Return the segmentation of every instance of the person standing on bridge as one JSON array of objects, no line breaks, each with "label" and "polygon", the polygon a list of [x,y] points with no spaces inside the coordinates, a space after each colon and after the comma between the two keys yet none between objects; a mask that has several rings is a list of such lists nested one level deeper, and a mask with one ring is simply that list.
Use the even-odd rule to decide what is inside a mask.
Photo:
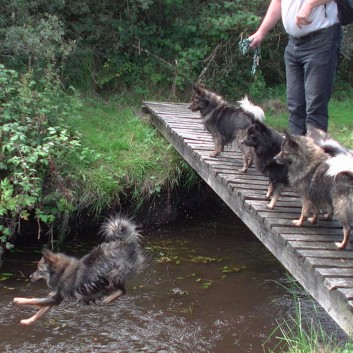
[{"label": "person standing on bridge", "polygon": [[287,101],[289,112],[289,128],[291,133],[305,136],[308,124],[324,131],[328,130],[328,104],[332,94],[334,78],[338,64],[341,36],[341,27],[339,23],[337,6],[335,1],[329,0],[271,0],[266,14],[257,31],[248,38],[251,40],[250,47],[255,48],[259,46],[266,35],[281,18],[285,29],[289,36],[284,55],[286,70]]}]

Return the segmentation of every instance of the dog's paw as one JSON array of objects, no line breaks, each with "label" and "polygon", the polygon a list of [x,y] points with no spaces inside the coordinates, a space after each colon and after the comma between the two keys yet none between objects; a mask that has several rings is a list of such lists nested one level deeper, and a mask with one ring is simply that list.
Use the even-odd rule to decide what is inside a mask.
[{"label": "dog's paw", "polygon": [[17,304],[20,305],[25,303],[27,299],[27,298],[26,298],[17,297],[13,298],[13,304]]},{"label": "dog's paw", "polygon": [[318,219],[318,217],[316,216],[312,216],[314,217],[309,217],[308,220],[311,224],[316,224]]},{"label": "dog's paw", "polygon": [[239,172],[244,173],[246,173],[248,169],[248,167],[244,167],[240,169],[239,168]]},{"label": "dog's paw", "polygon": [[296,220],[293,220],[292,222],[294,225],[300,227],[298,226],[302,226],[303,222],[301,219],[300,219]]},{"label": "dog's paw", "polygon": [[272,204],[272,202],[268,204],[266,204],[266,208],[272,210],[274,209],[274,204]]},{"label": "dog's paw", "polygon": [[346,245],[344,241],[342,242],[335,242],[336,247],[341,250],[344,250],[346,247]]},{"label": "dog's paw", "polygon": [[22,319],[20,322],[20,324],[24,326],[28,326],[32,324],[34,323],[32,322],[36,321],[30,318],[28,319]]},{"label": "dog's paw", "polygon": [[213,151],[212,154],[211,152],[209,156],[213,158],[216,158],[220,153],[216,151]]},{"label": "dog's paw", "polygon": [[322,220],[329,220],[327,221],[332,220],[333,216],[332,218],[332,213],[326,213],[328,214],[324,214],[322,218],[324,219]]}]

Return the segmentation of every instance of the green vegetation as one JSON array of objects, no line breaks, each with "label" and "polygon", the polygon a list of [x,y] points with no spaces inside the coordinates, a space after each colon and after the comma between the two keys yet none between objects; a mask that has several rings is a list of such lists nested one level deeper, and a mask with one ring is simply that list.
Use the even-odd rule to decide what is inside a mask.
[{"label": "green vegetation", "polygon": [[[0,62],[24,74],[31,68],[36,78],[45,75],[49,66],[58,73],[66,87],[72,85],[81,92],[118,93],[129,92],[173,100],[185,99],[193,82],[200,78],[209,86],[226,96],[233,97],[245,93],[255,93],[262,94],[273,87],[284,82],[283,52],[287,39],[281,24],[275,27],[262,44],[260,66],[255,78],[251,75],[252,57],[239,52],[238,42],[254,32],[266,10],[268,3],[263,1],[183,0],[148,0],[108,1],[78,0],[73,3],[60,0],[47,1],[3,1],[0,17]],[[339,77],[349,83],[353,82],[352,47],[352,28],[347,26],[344,45],[344,54]]]},{"label": "green vegetation", "polygon": [[39,237],[43,225],[52,234],[52,226],[59,217],[65,219],[73,208],[71,191],[66,186],[67,182],[63,178],[58,163],[73,154],[80,154],[80,142],[75,134],[71,134],[65,119],[80,104],[74,93],[70,95],[64,94],[55,80],[49,81],[35,82],[30,73],[19,78],[15,71],[6,69],[0,64],[0,140],[1,144],[0,163],[0,214],[1,218],[0,227],[0,241],[8,250],[13,246],[7,241],[20,226],[22,220],[28,220],[32,215],[38,225]]},{"label": "green vegetation", "polygon": [[[332,331],[328,333],[327,326],[322,321],[320,311],[312,297],[298,284],[294,278],[288,275],[286,285],[278,284],[285,287],[291,295],[295,304],[293,314],[283,321],[278,323],[278,325],[265,342],[263,347],[267,347],[270,341],[272,346],[273,342],[277,342],[274,348],[263,350],[269,353],[279,352],[288,353],[353,353],[353,342],[348,339],[343,342],[338,339],[339,332]],[[305,312],[310,312],[309,316],[303,316],[302,303],[307,302]]]},{"label": "green vegetation", "polygon": [[313,317],[309,318],[302,315],[301,301],[297,297],[295,310],[295,314],[288,319],[281,323],[279,325],[269,338],[276,338],[278,344],[274,350],[270,350],[270,353],[277,352],[281,348],[281,352],[290,353],[353,353],[353,345],[350,341],[338,345],[337,333],[333,333],[329,334],[320,321],[315,304],[312,302],[313,310]]},{"label": "green vegetation", "polygon": [[34,220],[38,226],[38,238],[46,234],[53,243],[54,239],[54,228],[61,241],[66,233],[70,217],[79,212],[85,212],[95,217],[107,209],[116,207],[123,201],[126,205],[135,209],[147,198],[175,185],[183,175],[189,175],[190,184],[194,175],[173,149],[151,126],[134,115],[132,109],[123,107],[116,102],[83,100],[78,98],[74,91],[69,94],[64,93],[54,75],[48,80],[35,81],[31,73],[19,77],[16,71],[6,69],[0,65],[0,81],[2,89],[0,93],[0,138],[1,144],[0,165],[1,187],[0,202],[0,241],[8,250],[14,246],[9,241],[21,227],[23,221]]},{"label": "green vegetation", "polygon": [[[138,118],[134,112],[138,110],[141,99],[179,101],[187,101],[190,97],[192,83],[198,79],[233,102],[247,93],[265,108],[268,123],[281,131],[288,126],[288,116],[284,101],[284,85],[285,77],[283,58],[286,36],[281,25],[275,26],[262,45],[260,65],[255,75],[251,75],[252,54],[242,55],[238,48],[239,41],[254,32],[268,5],[265,1],[181,0],[139,0],[115,1],[78,0],[74,2],[55,0],[54,1],[3,1],[0,16],[0,72],[0,258],[3,247],[11,250],[14,236],[28,220],[36,222],[38,236],[46,236],[52,241],[65,236],[70,218],[82,212],[93,217],[122,203],[136,208],[147,198],[169,189],[182,180],[184,187],[194,182],[196,176],[161,136],[143,119]],[[352,61],[353,26],[347,26],[344,30],[343,54],[334,97],[330,106],[330,131],[333,138],[353,149],[352,95],[353,69]],[[321,343],[310,352],[323,352],[320,327],[319,334],[294,330],[286,323],[281,326],[282,341],[295,342],[297,337],[306,342],[309,337]],[[308,352],[297,343],[291,352]],[[235,269],[223,267],[224,274]],[[295,321],[300,325],[302,317]],[[339,353],[348,353],[348,348]]]},{"label": "green vegetation", "polygon": [[[330,102],[329,111],[329,132],[331,137],[335,139],[348,148],[353,149],[353,119],[352,121],[353,112],[352,97],[347,97],[338,99],[337,93]],[[263,102],[263,105],[266,111],[266,122],[271,126],[283,132],[288,126],[288,114],[284,97],[274,99],[272,98]]]},{"label": "green vegetation", "polygon": [[80,132],[83,147],[90,151],[90,164],[77,162],[72,172],[76,175],[81,175],[81,186],[80,208],[92,211],[96,215],[105,210],[119,204],[124,195],[130,199],[129,204],[138,207],[146,198],[160,192],[164,188],[173,187],[181,178],[183,171],[187,170],[186,163],[182,161],[175,151],[148,122],[137,117],[132,108],[123,107],[118,101],[86,100],[78,115],[71,117],[68,121],[73,129]]}]

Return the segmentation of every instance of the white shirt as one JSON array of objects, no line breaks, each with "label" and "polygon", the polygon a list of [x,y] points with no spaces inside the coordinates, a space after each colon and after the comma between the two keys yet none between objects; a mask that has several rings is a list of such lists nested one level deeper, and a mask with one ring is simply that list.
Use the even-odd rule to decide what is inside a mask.
[{"label": "white shirt", "polygon": [[305,0],[281,0],[282,21],[285,29],[288,34],[296,37],[300,37],[310,33],[317,30],[329,27],[339,22],[338,17],[338,12],[336,2],[334,1],[329,2],[324,5],[320,5],[314,8],[310,16],[312,23],[305,25],[300,28],[296,25],[295,21],[296,15],[300,9]]}]

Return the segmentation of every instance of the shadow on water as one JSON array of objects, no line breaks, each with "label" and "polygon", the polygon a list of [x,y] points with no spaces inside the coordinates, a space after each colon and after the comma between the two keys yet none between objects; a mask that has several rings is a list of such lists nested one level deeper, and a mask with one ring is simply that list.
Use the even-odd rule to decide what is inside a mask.
[{"label": "shadow on water", "polygon": [[[28,276],[33,270],[41,254],[27,252],[6,257],[1,271],[13,273],[9,279],[0,282],[0,315],[1,331],[0,351],[22,353],[26,352],[65,353],[69,352],[178,353],[203,352],[222,353],[235,352],[239,353],[248,352],[258,353],[263,351],[262,345],[281,319],[292,313],[293,298],[279,283],[285,284],[287,279],[285,270],[243,224],[225,207],[218,212],[191,217],[184,217],[172,225],[163,226],[143,232],[144,238],[143,244],[149,255],[149,263],[145,272],[128,283],[126,296],[109,305],[98,304],[89,306],[67,302],[53,309],[36,324],[29,327],[20,326],[19,321],[32,315],[34,309],[14,307],[11,302],[14,296],[47,296],[48,290],[43,283],[29,283]],[[79,257],[95,245],[88,244],[83,251],[81,247],[66,251]]]}]

